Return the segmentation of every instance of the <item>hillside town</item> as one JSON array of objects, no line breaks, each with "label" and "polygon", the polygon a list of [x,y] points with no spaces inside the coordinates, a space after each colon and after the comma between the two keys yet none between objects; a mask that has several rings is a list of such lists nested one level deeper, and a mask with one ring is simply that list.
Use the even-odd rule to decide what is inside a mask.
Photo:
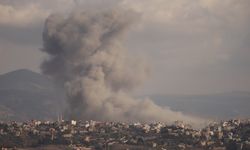
[{"label": "hillside town", "polygon": [[194,129],[189,125],[182,123],[184,122],[177,121],[172,125],[161,123],[153,123],[149,124],[141,123],[130,123],[132,124],[117,122],[80,121],[73,120],[69,121],[57,121],[55,122],[31,120],[33,121],[18,123],[19,122],[0,123],[0,146],[3,150],[8,149],[16,149],[35,148],[40,146],[53,145],[58,146],[62,145],[73,150],[112,149],[133,149],[137,150],[142,149],[177,150],[201,150],[205,149],[224,150],[250,150],[250,119],[248,120],[232,120],[220,122],[214,122],[202,129]]}]

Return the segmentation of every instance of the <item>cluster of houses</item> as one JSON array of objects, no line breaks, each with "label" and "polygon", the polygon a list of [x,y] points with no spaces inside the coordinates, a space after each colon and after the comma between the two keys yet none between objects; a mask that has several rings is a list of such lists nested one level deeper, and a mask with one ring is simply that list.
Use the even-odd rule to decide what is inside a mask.
[{"label": "cluster of houses", "polygon": [[194,150],[198,149],[237,150],[250,150],[250,120],[231,120],[218,123],[214,122],[202,129],[193,129],[192,127],[181,122],[177,122],[173,125],[169,125],[161,123],[153,123],[149,124],[141,123],[132,123],[132,124],[117,122],[80,121],[70,120],[72,121],[61,121],[53,122],[32,120],[34,121],[18,123],[17,122],[5,123],[0,123],[0,147],[5,148],[12,148],[19,147],[23,148],[28,147],[35,147],[43,145],[65,145],[73,149],[151,149],[159,149],[163,150],[172,149],[187,149]]}]

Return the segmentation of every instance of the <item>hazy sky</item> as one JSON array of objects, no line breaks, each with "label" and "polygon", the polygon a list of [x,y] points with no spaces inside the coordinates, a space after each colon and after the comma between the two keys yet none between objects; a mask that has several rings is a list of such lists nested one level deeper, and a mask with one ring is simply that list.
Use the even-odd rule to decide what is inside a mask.
[{"label": "hazy sky", "polygon": [[192,94],[215,93],[233,91],[250,91],[250,0],[87,0],[54,0],[52,3],[51,0],[0,0],[0,74],[14,70],[24,68],[30,69],[39,72],[39,65],[46,56],[38,50],[42,47],[42,33],[44,21],[48,15],[52,13],[69,12],[76,9],[98,9],[119,6],[133,9],[138,12],[140,16],[128,35],[125,44],[131,55],[138,55],[150,64],[151,68],[151,76],[139,93],[143,93],[152,94],[156,93],[169,94]]}]

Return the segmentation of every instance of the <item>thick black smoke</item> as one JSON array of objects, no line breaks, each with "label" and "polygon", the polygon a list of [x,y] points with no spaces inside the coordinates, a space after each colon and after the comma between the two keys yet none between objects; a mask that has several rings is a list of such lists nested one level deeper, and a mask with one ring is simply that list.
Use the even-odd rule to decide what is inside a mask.
[{"label": "thick black smoke", "polygon": [[174,112],[167,108],[161,108],[148,99],[144,100],[137,100],[131,97],[129,93],[146,79],[148,75],[148,67],[143,63],[126,54],[125,50],[122,46],[123,36],[136,18],[137,15],[130,11],[116,10],[108,10],[110,11],[92,12],[75,12],[69,15],[50,15],[46,21],[43,36],[44,44],[43,51],[49,54],[49,58],[42,64],[42,69],[43,73],[52,77],[57,82],[65,87],[67,94],[69,109],[68,114],[70,118],[88,120],[86,119],[125,121],[140,121],[144,122],[161,121],[166,122],[180,120],[195,122],[199,122],[200,120],[190,117],[185,116],[178,112]]}]

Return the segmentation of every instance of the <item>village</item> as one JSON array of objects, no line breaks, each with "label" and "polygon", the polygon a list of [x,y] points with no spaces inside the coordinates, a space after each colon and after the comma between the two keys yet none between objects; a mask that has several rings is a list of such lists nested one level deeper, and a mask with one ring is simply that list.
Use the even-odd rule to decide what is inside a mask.
[{"label": "village", "polygon": [[141,123],[130,123],[132,124],[117,122],[80,121],[73,120],[69,121],[57,121],[55,122],[31,120],[33,121],[18,123],[19,122],[4,123],[0,123],[0,147],[3,149],[12,149],[30,147],[37,147],[43,145],[64,145],[71,149],[79,150],[90,149],[159,149],[163,150],[172,149],[170,150],[187,149],[193,150],[204,149],[231,150],[250,150],[250,120],[231,120],[217,123],[215,122],[202,129],[193,129],[191,126],[177,120],[173,125],[169,125],[161,123],[153,123],[149,124]]}]

